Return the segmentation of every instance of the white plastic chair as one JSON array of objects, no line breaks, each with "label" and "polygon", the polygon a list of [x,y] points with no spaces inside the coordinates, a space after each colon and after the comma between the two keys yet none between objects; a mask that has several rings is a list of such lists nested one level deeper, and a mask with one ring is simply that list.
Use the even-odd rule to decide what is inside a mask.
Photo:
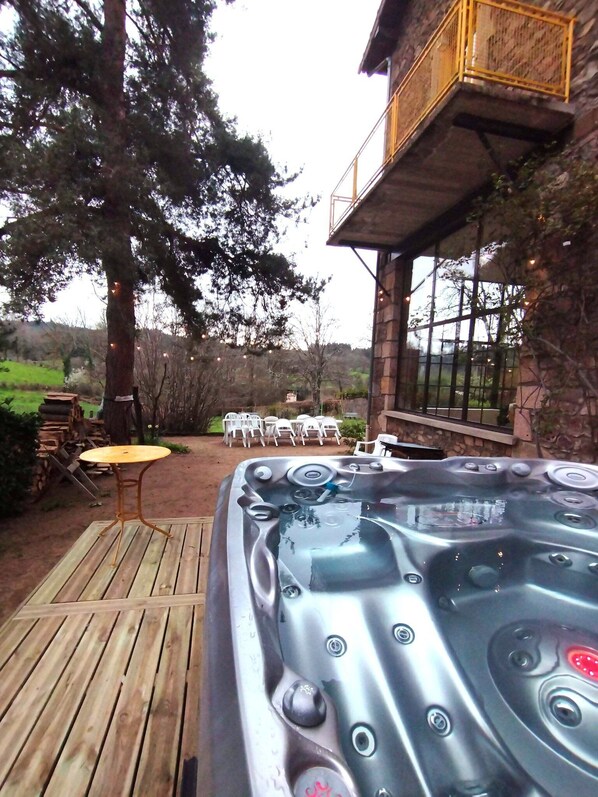
[{"label": "white plastic chair", "polygon": [[325,417],[320,422],[320,426],[323,437],[327,437],[331,436],[335,438],[339,447],[341,443],[341,435],[337,420],[330,417]]},{"label": "white plastic chair", "polygon": [[323,439],[321,426],[315,418],[308,417],[303,420],[300,427],[299,434],[302,444],[305,445],[305,440],[310,439],[314,437],[318,439],[320,445],[323,445]]},{"label": "white plastic chair", "polygon": [[249,447],[251,447],[251,440],[258,438],[262,446],[265,446],[264,437],[263,425],[261,417],[256,413],[249,413],[242,419],[242,423],[245,430],[245,436]]},{"label": "white plastic chair", "polygon": [[235,412],[229,412],[224,415],[222,422],[223,426],[223,442],[228,445],[230,445],[230,439],[232,435],[234,438],[234,430],[238,426],[237,422],[239,419],[239,414]]},{"label": "white plastic chair", "polygon": [[303,422],[307,420],[311,419],[311,416],[307,414],[299,414],[295,420],[291,420],[291,424],[296,435],[296,436],[300,437]]},{"label": "white plastic chair", "polygon": [[278,446],[278,439],[289,439],[294,447],[295,445],[295,433],[289,420],[285,419],[279,419],[274,423],[273,438],[276,446]]},{"label": "white plastic chair", "polygon": [[[375,456],[390,456],[390,452],[385,450],[382,444],[384,442],[397,443],[399,442],[397,436],[385,433],[380,433],[374,441],[358,441],[354,451],[354,455],[361,456],[366,456],[370,455]],[[373,445],[372,451],[368,452],[366,448]]]},{"label": "white plastic chair", "polygon": [[264,417],[262,421],[262,425],[265,437],[267,442],[273,439],[274,433],[274,426],[279,417],[273,415]]},{"label": "white plastic chair", "polygon": [[234,413],[229,413],[230,417],[225,417],[224,421],[225,427],[225,434],[224,439],[230,448],[234,440],[241,439],[244,447],[247,447],[247,434],[248,428],[245,420],[240,414]]}]

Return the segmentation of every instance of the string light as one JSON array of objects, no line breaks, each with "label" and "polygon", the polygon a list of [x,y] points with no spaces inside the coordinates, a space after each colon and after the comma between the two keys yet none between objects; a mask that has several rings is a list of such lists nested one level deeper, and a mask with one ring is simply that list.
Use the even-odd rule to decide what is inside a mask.
[{"label": "string light", "polygon": [[117,346],[117,344],[113,342],[112,342],[109,344],[111,349],[115,349]]}]

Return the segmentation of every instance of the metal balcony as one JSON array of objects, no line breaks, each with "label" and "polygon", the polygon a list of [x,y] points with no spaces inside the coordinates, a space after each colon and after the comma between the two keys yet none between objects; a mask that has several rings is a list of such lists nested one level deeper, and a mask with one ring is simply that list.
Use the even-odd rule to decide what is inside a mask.
[{"label": "metal balcony", "polygon": [[330,244],[395,249],[426,225],[480,190],[492,176],[542,142],[550,141],[571,122],[574,113],[569,103],[573,18],[511,0],[457,0],[392,97],[385,110],[332,193],[330,212]]}]

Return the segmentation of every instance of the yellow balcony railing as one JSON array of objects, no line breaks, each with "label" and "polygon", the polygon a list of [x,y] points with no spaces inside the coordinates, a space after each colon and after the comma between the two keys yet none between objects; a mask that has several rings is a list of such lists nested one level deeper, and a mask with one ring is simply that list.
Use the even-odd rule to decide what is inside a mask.
[{"label": "yellow balcony railing", "polygon": [[375,182],[418,126],[442,100],[456,82],[490,82],[554,97],[569,102],[569,92],[573,18],[511,0],[457,0],[393,95],[383,113],[334,190],[331,198],[330,221],[331,234]]}]

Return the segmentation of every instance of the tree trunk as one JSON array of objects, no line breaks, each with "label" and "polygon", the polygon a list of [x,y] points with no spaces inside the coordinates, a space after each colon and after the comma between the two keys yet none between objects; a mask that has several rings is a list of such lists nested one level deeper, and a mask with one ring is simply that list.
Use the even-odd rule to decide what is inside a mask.
[{"label": "tree trunk", "polygon": [[314,414],[321,414],[321,379],[317,375],[315,382],[312,392],[312,399],[314,406]]},{"label": "tree trunk", "polygon": [[126,111],[124,89],[124,74],[126,39],[126,0],[104,0],[103,59],[103,105],[100,125],[104,149],[103,171],[105,194],[103,210],[104,228],[102,239],[102,262],[107,281],[107,335],[106,382],[104,402],[104,417],[106,430],[114,444],[130,443],[130,420],[132,401],[135,331],[135,295],[136,278],[131,248],[126,145]]}]

